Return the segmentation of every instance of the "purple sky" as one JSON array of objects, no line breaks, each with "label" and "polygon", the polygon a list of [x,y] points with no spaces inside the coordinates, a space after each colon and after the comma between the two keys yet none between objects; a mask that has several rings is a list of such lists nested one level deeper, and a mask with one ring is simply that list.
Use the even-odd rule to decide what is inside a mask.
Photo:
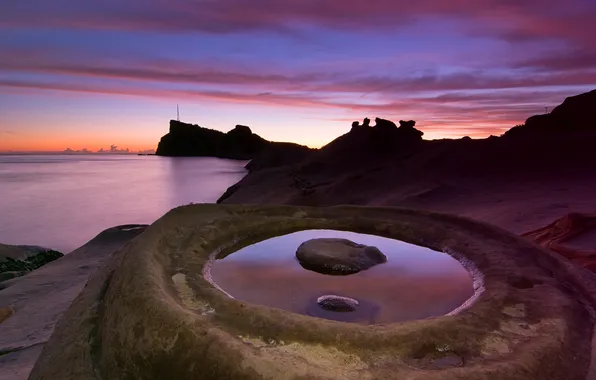
[{"label": "purple sky", "polygon": [[349,129],[351,121],[366,118],[415,119],[427,138],[472,136],[476,138],[498,133],[561,102],[565,97],[596,88],[596,0],[419,0],[415,1],[259,0],[104,0],[92,2],[69,0],[4,0],[0,6],[0,150],[48,150],[108,148],[112,144],[133,149],[153,149],[180,104],[182,120],[225,131],[244,123],[267,139],[292,141],[319,147]]}]

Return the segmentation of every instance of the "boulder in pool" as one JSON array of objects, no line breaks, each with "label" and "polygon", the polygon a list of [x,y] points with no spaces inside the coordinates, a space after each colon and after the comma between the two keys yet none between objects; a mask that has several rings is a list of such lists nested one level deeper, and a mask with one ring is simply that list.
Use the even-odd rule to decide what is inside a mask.
[{"label": "boulder in pool", "polygon": [[347,275],[368,269],[378,264],[385,263],[388,259],[378,248],[353,242],[347,239],[333,238],[319,238],[309,240],[302,243],[297,249],[296,256],[299,262],[305,269],[324,274],[337,275]]}]

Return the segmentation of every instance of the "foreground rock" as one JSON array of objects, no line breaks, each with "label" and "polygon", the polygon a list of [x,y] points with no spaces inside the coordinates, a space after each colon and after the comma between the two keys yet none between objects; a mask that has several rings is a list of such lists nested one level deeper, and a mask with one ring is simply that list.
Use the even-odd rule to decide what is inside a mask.
[{"label": "foreground rock", "polygon": [[545,226],[522,234],[525,237],[544,247],[560,254],[573,262],[590,270],[596,273],[596,242],[587,240],[588,245],[584,247],[573,240],[578,240],[589,234],[595,235],[596,229],[596,213],[570,213]]},{"label": "foreground rock", "polygon": [[0,282],[13,278],[21,276],[63,256],[61,252],[42,247],[22,245],[10,245],[0,244]]},{"label": "foreground rock", "polygon": [[306,269],[324,274],[337,275],[346,275],[356,273],[387,261],[386,256],[376,247],[355,243],[347,239],[331,238],[320,238],[306,241],[299,246],[296,253],[296,257],[301,265]]},{"label": "foreground rock", "polygon": [[[596,285],[590,273],[521,238],[489,225],[450,215],[391,208],[335,207],[321,208],[274,206],[194,205],[174,209],[119,251],[100,272],[96,273],[59,322],[31,374],[31,379],[184,379],[401,379],[436,380],[440,379],[493,380],[517,379],[532,380],[577,380],[594,378],[593,347]],[[259,239],[286,234],[303,229],[332,229],[376,234],[447,252],[457,257],[470,269],[476,284],[475,297],[449,316],[400,323],[366,326],[320,319],[232,299],[215,287],[203,271],[218,253],[234,251]]]},{"label": "foreground rock", "polygon": [[142,232],[145,226],[130,225],[111,228],[102,232],[86,244],[61,258],[50,263],[22,277],[0,283],[0,310],[10,310],[11,315],[0,324],[0,380],[24,380],[28,378],[29,373],[43,346],[50,336],[56,324],[64,312],[85,286],[90,274],[94,271],[113,253]]}]

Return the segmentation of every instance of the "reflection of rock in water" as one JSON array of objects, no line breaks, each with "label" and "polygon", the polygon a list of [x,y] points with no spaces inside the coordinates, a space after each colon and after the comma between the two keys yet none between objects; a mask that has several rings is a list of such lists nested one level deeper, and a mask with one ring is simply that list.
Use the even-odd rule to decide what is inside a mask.
[{"label": "reflection of rock in water", "polygon": [[[381,308],[376,304],[368,300],[362,299],[358,299],[358,304],[353,311],[346,312],[332,311],[324,309],[319,305],[318,300],[322,295],[318,295],[310,298],[305,308],[304,314],[315,317],[344,322],[360,323],[367,324],[374,324]],[[340,296],[349,298],[344,295]]]}]

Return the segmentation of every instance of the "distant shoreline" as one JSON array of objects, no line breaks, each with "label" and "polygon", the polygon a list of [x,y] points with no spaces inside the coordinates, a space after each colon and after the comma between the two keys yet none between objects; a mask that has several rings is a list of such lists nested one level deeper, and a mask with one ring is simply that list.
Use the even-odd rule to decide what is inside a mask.
[{"label": "distant shoreline", "polygon": [[124,156],[151,155],[156,155],[153,153],[140,153],[136,152],[124,153],[108,153],[86,152],[77,153],[59,152],[0,152],[0,156],[12,156],[35,155],[54,155],[77,156],[81,155],[86,156],[113,156],[117,155]]}]

